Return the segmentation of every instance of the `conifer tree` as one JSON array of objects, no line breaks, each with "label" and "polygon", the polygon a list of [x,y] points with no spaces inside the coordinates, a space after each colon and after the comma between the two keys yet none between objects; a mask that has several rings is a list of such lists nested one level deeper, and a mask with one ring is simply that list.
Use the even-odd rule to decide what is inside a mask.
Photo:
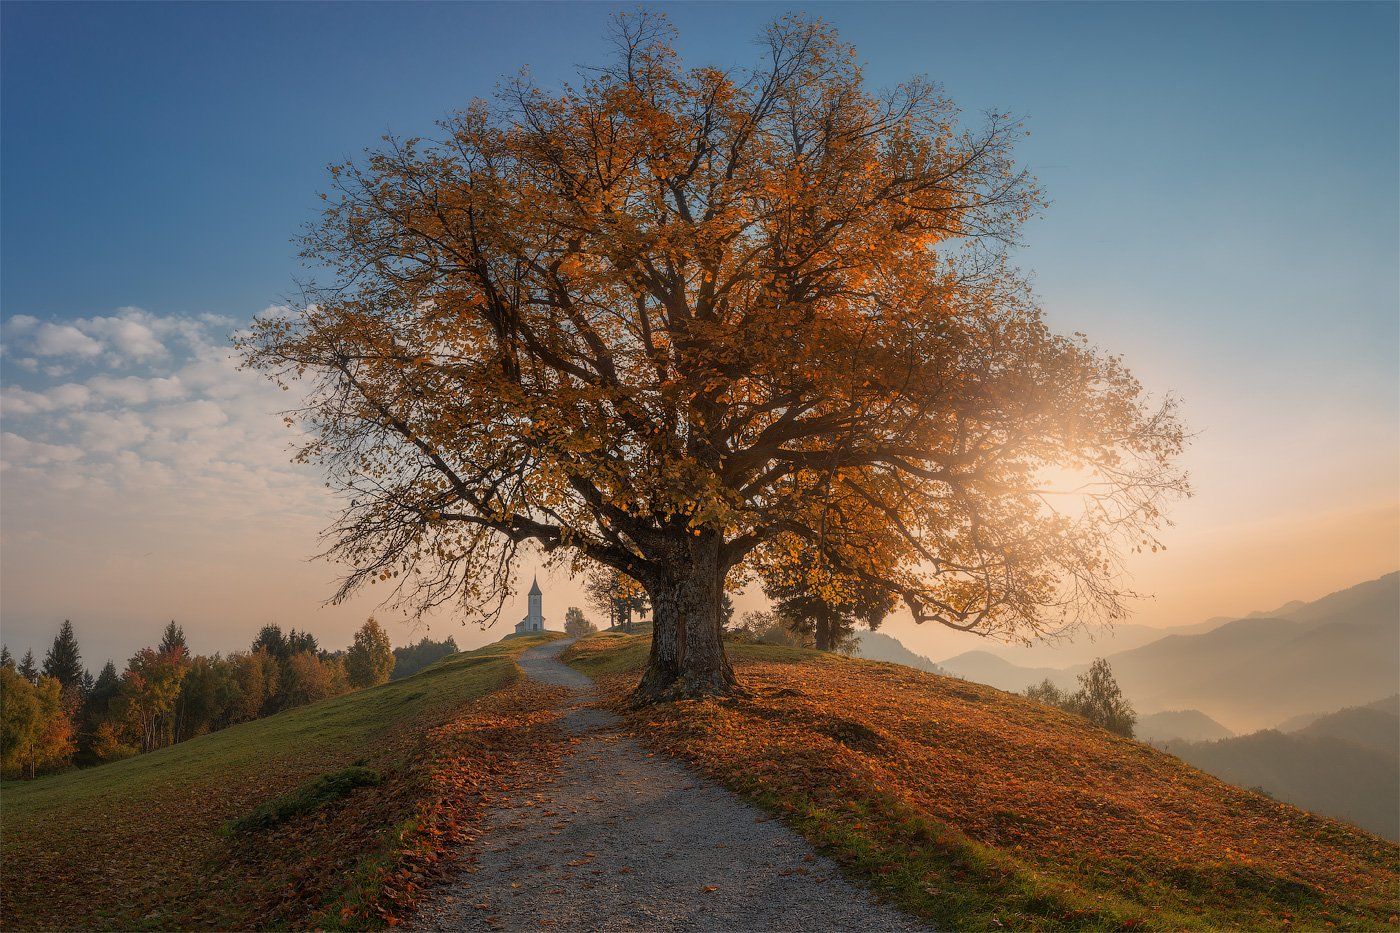
[{"label": "conifer tree", "polygon": [[42,671],[44,675],[57,679],[65,690],[79,690],[81,686],[84,669],[81,663],[81,657],[71,621],[66,619],[62,624],[51,648],[46,655]]},{"label": "conifer tree", "polygon": [[252,643],[250,651],[255,653],[261,650],[279,660],[284,660],[289,653],[287,638],[279,626],[273,622],[262,627]]},{"label": "conifer tree", "polygon": [[183,628],[172,619],[164,629],[162,639],[157,650],[159,654],[166,655],[173,654],[177,648],[182,656],[188,657],[189,652]]},{"label": "conifer tree", "polygon": [[19,665],[18,671],[23,677],[31,683],[37,683],[39,673],[33,655],[32,649],[26,651],[26,652]]},{"label": "conifer tree", "polygon": [[107,704],[118,692],[120,688],[120,678],[113,662],[109,659],[100,672],[92,688],[87,695],[87,700],[90,706],[105,713]]},{"label": "conifer tree", "polygon": [[311,632],[298,632],[294,627],[288,634],[286,639],[288,655],[293,655],[301,653],[317,653],[319,649],[318,641]]},{"label": "conifer tree", "polygon": [[15,667],[15,662],[13,656],[6,645],[0,645],[0,667],[5,667],[13,670]]}]

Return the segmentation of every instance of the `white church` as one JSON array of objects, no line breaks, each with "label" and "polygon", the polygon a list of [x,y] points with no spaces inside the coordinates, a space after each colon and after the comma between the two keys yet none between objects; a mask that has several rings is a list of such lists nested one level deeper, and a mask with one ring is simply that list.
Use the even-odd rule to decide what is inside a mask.
[{"label": "white church", "polygon": [[535,577],[528,595],[528,609],[527,614],[515,627],[515,634],[535,633],[544,631],[544,618],[542,614],[542,592]]}]

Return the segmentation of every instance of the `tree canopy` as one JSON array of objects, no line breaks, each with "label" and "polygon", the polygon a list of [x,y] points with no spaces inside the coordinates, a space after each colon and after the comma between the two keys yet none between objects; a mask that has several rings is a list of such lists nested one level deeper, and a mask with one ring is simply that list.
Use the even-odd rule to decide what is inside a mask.
[{"label": "tree canopy", "polygon": [[452,601],[490,618],[509,595],[522,548],[605,565],[641,583],[654,609],[652,653],[640,697],[726,692],[736,685],[721,643],[718,608],[726,583],[802,550],[817,554],[833,580],[857,581],[899,601],[915,620],[1023,638],[1091,616],[1119,618],[1126,593],[1118,562],[1125,548],[1154,547],[1164,499],[1186,488],[1173,463],[1184,437],[1171,400],[1154,404],[1118,358],[1052,331],[1004,251],[1042,202],[1034,182],[1012,159],[1021,124],[995,112],[971,129],[936,85],[917,77],[882,92],[867,88],[854,51],[824,21],[788,15],[765,29],[758,64],[746,71],[682,66],[665,17],[644,12],[615,19],[615,59],[552,91],[521,77],[443,121],[438,139],[390,139],[361,161],[333,166],[324,215],[306,231],[303,254],[323,279],[294,310],[261,318],[240,343],[247,363],[303,394],[294,416],[310,437],[300,456],[323,465],[344,503],[326,552],[349,566],[338,597],[377,583],[420,612]]}]

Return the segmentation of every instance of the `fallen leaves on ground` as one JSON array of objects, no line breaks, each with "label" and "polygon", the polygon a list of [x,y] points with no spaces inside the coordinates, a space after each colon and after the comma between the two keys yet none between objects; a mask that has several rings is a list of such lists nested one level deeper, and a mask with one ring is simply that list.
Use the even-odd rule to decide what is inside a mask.
[{"label": "fallen leaves on ground", "polygon": [[[963,897],[962,910],[983,910],[982,920],[1021,925],[1214,925],[1271,926],[1340,924],[1370,927],[1387,922],[1394,911],[1400,848],[1358,829],[1231,786],[1143,744],[1118,737],[1070,715],[994,689],[899,666],[812,655],[797,663],[754,659],[762,650],[739,649],[734,662],[747,696],[671,703],[628,713],[635,734],[781,815],[853,870],[925,915]],[[637,674],[632,670],[599,678],[612,704],[622,711]],[[574,646],[573,657],[620,649],[604,642]],[[975,903],[971,887],[988,891],[987,903]]]}]

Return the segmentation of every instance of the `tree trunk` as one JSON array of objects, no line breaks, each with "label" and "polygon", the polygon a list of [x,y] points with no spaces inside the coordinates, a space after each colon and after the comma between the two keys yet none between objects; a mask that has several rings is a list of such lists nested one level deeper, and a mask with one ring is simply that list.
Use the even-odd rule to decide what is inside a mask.
[{"label": "tree trunk", "polygon": [[723,592],[719,536],[707,533],[690,539],[676,549],[675,555],[647,585],[653,608],[653,636],[648,667],[633,697],[639,703],[735,693],[738,686],[723,646],[720,600]]},{"label": "tree trunk", "polygon": [[829,608],[821,606],[816,613],[814,640],[816,649],[823,651],[832,651],[832,633],[831,614]]}]

